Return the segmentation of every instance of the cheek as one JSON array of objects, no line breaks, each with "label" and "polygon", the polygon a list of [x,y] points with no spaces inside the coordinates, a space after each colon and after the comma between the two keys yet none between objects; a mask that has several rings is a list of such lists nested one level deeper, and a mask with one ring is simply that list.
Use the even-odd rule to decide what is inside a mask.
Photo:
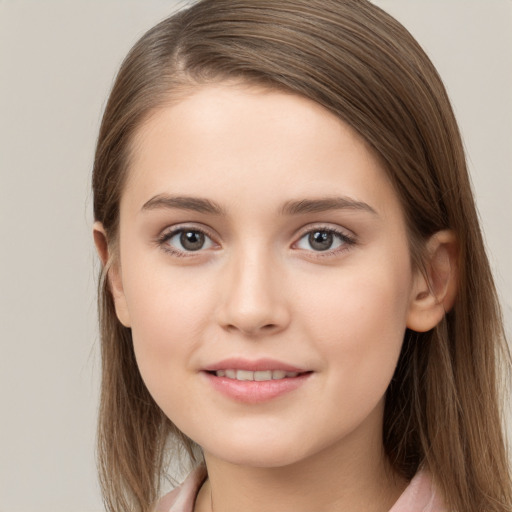
[{"label": "cheek", "polygon": [[411,282],[407,264],[403,267],[383,264],[377,266],[365,265],[359,272],[357,267],[327,280],[322,284],[317,281],[312,294],[305,299],[301,305],[302,328],[308,332],[308,338],[317,340],[317,346],[328,366],[337,370],[330,375],[344,381],[338,385],[352,387],[355,398],[360,393],[371,392],[374,388],[377,393],[384,393],[395,369],[402,344],[405,331]]},{"label": "cheek", "polygon": [[212,302],[206,289],[199,293],[180,289],[179,283],[173,282],[163,288],[161,281],[152,288],[151,283],[146,282],[137,295],[133,304],[129,305],[134,337],[144,344],[146,350],[163,351],[167,350],[171,351],[192,347],[199,334],[203,329],[204,320],[209,318],[208,312]]},{"label": "cheek", "polygon": [[135,356],[141,376],[147,388],[155,400],[168,416],[175,420],[184,417],[193,424],[201,422],[201,415],[198,410],[190,407],[192,385],[196,376],[192,362],[194,353],[200,345],[202,327],[201,322],[206,317],[207,301],[203,294],[199,298],[197,293],[192,293],[188,286],[181,287],[179,283],[159,279],[155,281],[147,280],[139,289],[130,312],[132,316],[132,334]]},{"label": "cheek", "polygon": [[125,254],[129,254],[123,263],[123,285],[132,327],[132,335],[137,362],[142,376],[152,394],[158,395],[164,391],[165,383],[175,375],[178,387],[183,380],[184,374],[191,369],[191,356],[200,344],[201,334],[205,328],[205,324],[211,316],[210,312],[214,303],[214,295],[207,285],[208,281],[200,277],[196,268],[194,278],[186,271],[178,271],[173,267],[162,264],[162,257],[149,257],[143,253],[138,256],[135,248],[132,252],[126,249]]}]

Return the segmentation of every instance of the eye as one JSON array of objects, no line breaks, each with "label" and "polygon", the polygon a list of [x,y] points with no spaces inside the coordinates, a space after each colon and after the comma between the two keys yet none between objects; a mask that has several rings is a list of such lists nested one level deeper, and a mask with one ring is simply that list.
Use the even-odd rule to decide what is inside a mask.
[{"label": "eye", "polygon": [[188,229],[178,229],[164,234],[160,240],[160,244],[164,249],[176,254],[191,252],[195,252],[213,247],[215,245],[211,238],[207,234],[200,230],[196,229]]},{"label": "eye", "polygon": [[297,248],[305,250],[311,250],[317,252],[324,252],[328,251],[333,252],[345,246],[353,245],[355,242],[353,238],[341,232],[331,229],[315,229],[308,232],[300,238],[296,245]]}]

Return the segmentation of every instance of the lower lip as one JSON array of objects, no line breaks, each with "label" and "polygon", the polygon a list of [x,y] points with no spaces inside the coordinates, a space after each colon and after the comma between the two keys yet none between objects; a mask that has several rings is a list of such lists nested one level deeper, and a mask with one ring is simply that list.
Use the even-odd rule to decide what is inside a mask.
[{"label": "lower lip", "polygon": [[214,389],[234,400],[246,403],[259,403],[271,400],[294,390],[303,385],[311,375],[311,372],[301,374],[295,377],[264,381],[241,381],[224,377],[218,377],[215,375],[207,372],[203,372]]}]

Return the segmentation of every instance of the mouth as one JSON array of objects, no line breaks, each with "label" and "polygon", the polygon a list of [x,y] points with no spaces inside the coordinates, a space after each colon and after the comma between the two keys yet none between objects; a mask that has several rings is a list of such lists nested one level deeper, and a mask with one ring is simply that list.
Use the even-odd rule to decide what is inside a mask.
[{"label": "mouth", "polygon": [[303,373],[310,373],[308,372],[291,372],[283,370],[266,370],[254,371],[238,369],[228,369],[224,370],[217,370],[209,373],[218,377],[222,377],[239,381],[254,381],[261,382],[275,380],[279,380],[287,378],[294,378]]},{"label": "mouth", "polygon": [[266,359],[261,359],[257,361],[249,361],[241,359],[229,359],[205,368],[202,372],[206,377],[212,389],[230,399],[239,402],[250,404],[262,403],[280,397],[300,388],[306,383],[314,372],[310,370],[306,370],[278,361]]}]

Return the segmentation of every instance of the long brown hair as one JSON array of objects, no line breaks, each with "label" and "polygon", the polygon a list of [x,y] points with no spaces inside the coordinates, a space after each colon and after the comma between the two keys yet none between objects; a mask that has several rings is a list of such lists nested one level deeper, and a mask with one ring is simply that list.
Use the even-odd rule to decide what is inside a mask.
[{"label": "long brown hair", "polygon": [[[502,366],[509,370],[510,363],[500,311],[471,191],[460,134],[444,86],[429,59],[407,30],[391,17],[366,0],[204,0],[158,24],[141,38],[123,62],[106,107],[96,150],[93,178],[95,220],[102,222],[114,258],[119,219],[119,203],[130,162],[130,145],[134,132],[152,112],[182,90],[230,78],[290,91],[316,101],[358,131],[380,156],[400,198],[407,221],[412,259],[421,268],[424,243],[437,230],[452,229],[458,240],[458,293],[455,305],[436,328],[423,334],[407,331],[397,369],[387,392],[383,435],[386,452],[396,472],[410,479],[421,465],[427,468],[444,494],[450,510],[457,512],[503,512],[512,510],[512,488],[500,408]],[[157,497],[169,438],[176,439],[190,451],[192,444],[162,413],[143,383],[136,364],[130,331],[118,322],[107,280],[108,263],[100,279],[99,301],[102,354],[102,382],[98,437],[99,471],[106,505],[110,511],[131,510],[148,512]]]}]

